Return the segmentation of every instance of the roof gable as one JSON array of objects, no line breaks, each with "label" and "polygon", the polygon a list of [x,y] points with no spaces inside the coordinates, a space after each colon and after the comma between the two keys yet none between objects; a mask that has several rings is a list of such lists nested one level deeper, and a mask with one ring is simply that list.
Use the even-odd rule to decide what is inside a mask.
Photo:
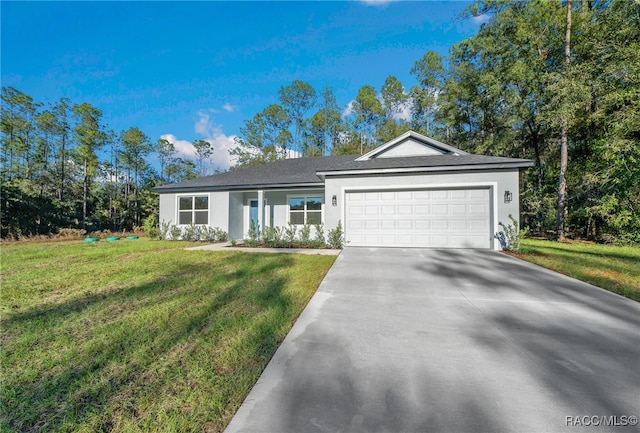
[{"label": "roof gable", "polygon": [[380,146],[355,160],[359,161],[363,161],[380,158],[415,157],[420,156],[445,155],[465,155],[468,153],[413,131],[408,131],[400,136]]}]

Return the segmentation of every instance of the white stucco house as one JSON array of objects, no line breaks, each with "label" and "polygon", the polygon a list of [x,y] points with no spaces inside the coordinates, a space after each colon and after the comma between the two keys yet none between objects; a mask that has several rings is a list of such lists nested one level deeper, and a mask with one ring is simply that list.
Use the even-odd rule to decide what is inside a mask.
[{"label": "white stucco house", "polygon": [[500,249],[500,244],[493,236],[500,231],[499,222],[509,223],[508,214],[519,220],[519,171],[532,166],[534,161],[470,154],[415,132],[409,131],[364,155],[288,159],[154,188],[160,195],[159,219],[177,225],[202,224],[220,228],[228,233],[231,239],[246,239],[251,219],[261,227],[270,226],[285,227],[291,222],[297,225],[323,223],[326,230],[334,229],[341,221],[347,246],[380,247],[420,247]]}]

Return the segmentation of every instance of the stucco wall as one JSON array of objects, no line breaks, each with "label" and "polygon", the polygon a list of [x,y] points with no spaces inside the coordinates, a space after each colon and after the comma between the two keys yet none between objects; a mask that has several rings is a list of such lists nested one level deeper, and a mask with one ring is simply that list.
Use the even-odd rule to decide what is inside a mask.
[{"label": "stucco wall", "polygon": [[229,226],[228,233],[230,239],[242,239],[243,237],[244,199],[244,193],[240,192],[229,192]]},{"label": "stucco wall", "polygon": [[[499,231],[498,222],[509,223],[509,213],[519,221],[519,173],[518,169],[486,172],[463,172],[383,176],[357,176],[327,177],[325,181],[325,225],[327,229],[334,229],[341,220],[344,229],[345,214],[344,206],[346,192],[350,190],[402,188],[427,188],[431,187],[458,188],[485,186],[490,186],[494,207],[491,222],[494,234]],[[504,203],[504,194],[507,190],[513,193],[513,200],[509,203]],[[331,206],[332,195],[337,197],[337,206]],[[493,241],[493,247],[499,250],[499,242]]]},{"label": "stucco wall", "polygon": [[171,222],[171,225],[178,225],[177,203],[179,196],[201,196],[205,195],[209,197],[209,216],[208,225],[212,227],[218,227],[225,231],[228,231],[229,225],[229,192],[224,192],[182,193],[178,194],[172,193],[166,193],[160,194],[159,201],[159,222]]},{"label": "stucco wall", "polygon": [[176,194],[170,194],[164,193],[159,195],[159,221],[162,223],[169,223],[173,225],[177,224],[176,201]]}]

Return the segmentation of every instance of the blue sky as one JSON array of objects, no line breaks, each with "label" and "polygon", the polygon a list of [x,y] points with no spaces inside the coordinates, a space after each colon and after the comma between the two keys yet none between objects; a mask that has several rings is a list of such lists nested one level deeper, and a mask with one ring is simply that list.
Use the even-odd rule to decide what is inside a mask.
[{"label": "blue sky", "polygon": [[76,103],[87,102],[103,110],[105,125],[117,132],[135,125],[155,141],[161,137],[169,138],[186,157],[191,151],[188,141],[207,139],[215,145],[213,167],[224,169],[230,165],[228,150],[244,121],[269,104],[277,102],[278,89],[296,79],[307,81],[318,91],[330,85],[343,109],[355,96],[359,88],[368,84],[379,90],[388,75],[395,75],[407,89],[416,83],[409,70],[429,49],[445,55],[450,46],[476,33],[481,23],[478,19],[459,20],[459,13],[469,4],[465,2],[348,1],[339,2],[12,2],[2,1],[1,6],[1,86],[13,86],[41,102],[54,102],[64,96]]}]

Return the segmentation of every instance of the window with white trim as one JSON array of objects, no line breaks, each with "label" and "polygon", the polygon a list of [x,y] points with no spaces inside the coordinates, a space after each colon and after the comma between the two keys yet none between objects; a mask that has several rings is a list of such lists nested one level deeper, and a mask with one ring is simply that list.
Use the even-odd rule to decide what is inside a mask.
[{"label": "window with white trim", "polygon": [[195,224],[208,224],[209,219],[208,196],[178,196],[178,224],[182,225]]},{"label": "window with white trim", "polygon": [[313,224],[318,224],[322,223],[322,213],[323,197],[319,196],[298,196],[294,197],[289,197],[288,201],[289,207],[289,222],[296,225]]}]

